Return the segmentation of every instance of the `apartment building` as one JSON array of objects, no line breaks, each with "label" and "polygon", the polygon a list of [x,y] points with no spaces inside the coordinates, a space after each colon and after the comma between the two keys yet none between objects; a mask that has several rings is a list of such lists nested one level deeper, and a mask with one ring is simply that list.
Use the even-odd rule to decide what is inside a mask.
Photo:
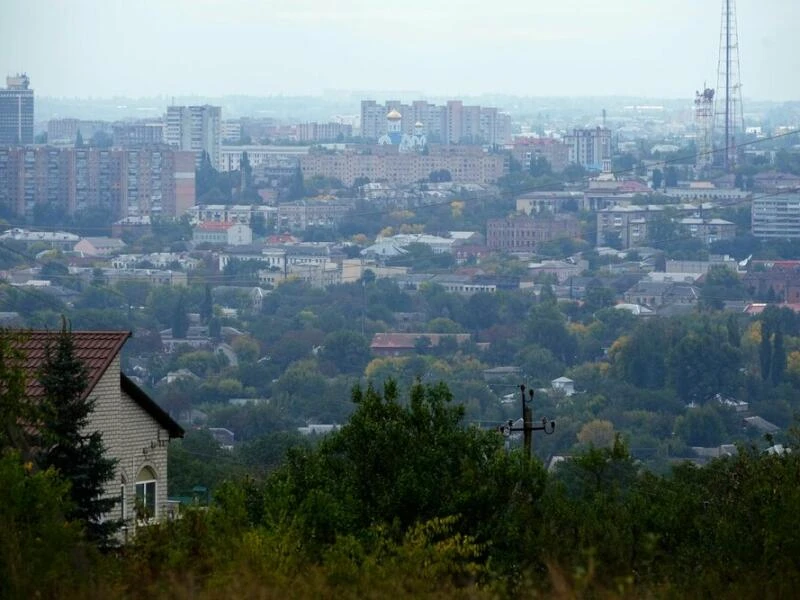
[{"label": "apartment building", "polygon": [[580,165],[589,171],[606,172],[611,172],[611,133],[608,128],[597,127],[593,129],[574,129],[572,134],[565,136],[565,141],[569,148],[569,162]]},{"label": "apartment building", "polygon": [[164,143],[165,128],[163,122],[120,122],[114,123],[112,127],[113,137],[113,145],[119,147],[136,147],[152,145],[160,145]]},{"label": "apartment building", "polygon": [[194,152],[197,166],[201,163],[203,153],[207,154],[212,166],[219,171],[221,167],[221,153],[222,131],[221,108],[217,106],[203,105],[201,106],[171,106],[167,107],[165,136],[164,141],[171,147],[177,150]]},{"label": "apartment building", "polygon": [[382,106],[373,100],[362,100],[361,105],[361,137],[368,141],[375,141],[388,132],[387,116],[393,109],[402,115],[401,134],[413,135],[419,123],[429,142],[447,144],[476,144],[503,145],[511,142],[511,122],[509,114],[500,112],[497,107],[464,106],[461,100],[450,100],[444,105],[435,105],[423,100],[414,101],[408,105],[396,100],[388,100]]},{"label": "apartment building", "polygon": [[37,206],[46,206],[62,210],[70,215],[92,207],[107,208],[115,219],[148,215],[180,216],[194,203],[195,187],[194,156],[190,153],[176,152],[162,145],[138,149],[118,149],[39,146],[19,147],[0,147],[0,205],[16,216],[33,217]]},{"label": "apartment building", "polygon": [[796,192],[771,196],[756,197],[752,200],[751,217],[752,234],[756,237],[763,238],[800,238],[800,193]]},{"label": "apartment building", "polygon": [[6,88],[0,88],[0,145],[25,144],[32,144],[34,140],[33,128],[34,124],[34,90],[30,88],[30,81],[26,73],[6,77]]},{"label": "apartment building", "polygon": [[353,137],[353,125],[334,122],[324,123],[310,122],[306,123],[298,124],[296,137],[299,142],[332,142],[341,141]]},{"label": "apartment building", "polygon": [[519,216],[502,219],[492,219],[487,222],[487,245],[490,249],[511,252],[534,252],[541,243],[563,238],[575,238],[580,237],[581,231],[579,222],[575,217],[567,215],[559,215],[550,217],[535,217]]},{"label": "apartment building", "polygon": [[493,182],[508,172],[507,158],[499,154],[487,153],[477,146],[431,146],[427,153],[399,153],[396,146],[373,147],[369,152],[346,151],[333,153],[329,152],[312,152],[300,158],[300,166],[304,177],[322,176],[338,179],[348,186],[352,186],[356,178],[366,178],[373,182],[408,185],[428,178],[433,171],[445,170],[449,172],[453,182],[487,184]]},{"label": "apartment building", "polygon": [[647,239],[648,232],[647,223],[664,212],[662,206],[649,205],[647,206],[614,206],[597,211],[597,246],[603,246],[618,240],[622,247],[626,248],[643,244]]},{"label": "apartment building", "polygon": [[529,169],[534,160],[538,158],[544,158],[550,165],[553,172],[561,172],[570,162],[570,145],[561,140],[550,138],[523,138],[515,140],[511,150],[512,156],[521,164],[523,169]]}]

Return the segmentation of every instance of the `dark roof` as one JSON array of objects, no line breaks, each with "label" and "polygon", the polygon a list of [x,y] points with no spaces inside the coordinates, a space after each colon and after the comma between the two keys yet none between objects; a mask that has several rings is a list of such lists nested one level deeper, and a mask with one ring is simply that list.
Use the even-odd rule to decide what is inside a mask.
[{"label": "dark roof", "polygon": [[[83,397],[88,396],[92,391],[131,335],[130,331],[71,331],[76,357],[86,366],[88,382]],[[13,347],[22,351],[24,355],[21,365],[28,375],[26,383],[26,396],[29,400],[44,397],[44,391],[38,379],[38,374],[44,364],[47,347],[56,342],[59,331],[18,331],[12,333],[10,341]],[[141,389],[123,373],[121,373],[121,389],[157,422],[169,432],[170,437],[183,437],[183,429]]]},{"label": "dark roof", "polygon": [[[98,382],[131,334],[129,331],[73,331],[71,333],[77,358],[83,363],[87,370],[87,385],[83,397],[87,396]],[[38,374],[44,363],[48,346],[55,345],[59,331],[19,331],[20,340],[12,340],[12,345],[22,351],[25,356],[22,366],[29,375],[26,384],[26,397],[31,398],[39,398],[44,395],[44,391],[38,379]]]},{"label": "dark roof", "polygon": [[157,422],[168,431],[170,438],[183,437],[185,431],[167,413],[127,376],[121,372],[121,390],[129,396]]}]

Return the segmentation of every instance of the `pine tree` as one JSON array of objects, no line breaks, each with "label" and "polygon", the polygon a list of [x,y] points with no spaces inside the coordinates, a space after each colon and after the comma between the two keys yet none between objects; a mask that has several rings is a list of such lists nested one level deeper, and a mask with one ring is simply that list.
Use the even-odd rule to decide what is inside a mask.
[{"label": "pine tree", "polygon": [[77,148],[83,148],[85,145],[83,137],[79,129],[77,132],[75,146]]},{"label": "pine tree", "polygon": [[761,376],[763,381],[768,381],[771,372],[772,356],[771,331],[766,320],[761,320],[761,340],[759,348],[759,357],[761,369]]},{"label": "pine tree", "polygon": [[103,519],[113,508],[117,501],[116,497],[104,496],[104,485],[114,478],[116,461],[106,457],[101,432],[88,432],[89,418],[94,408],[94,399],[83,396],[88,382],[87,369],[76,355],[71,332],[65,321],[56,340],[46,348],[46,357],[39,374],[39,381],[44,389],[44,399],[41,405],[40,451],[37,461],[40,469],[55,468],[62,478],[70,483],[70,495],[73,506],[67,518],[83,523],[88,539],[101,545],[108,545],[119,526],[120,522]]}]

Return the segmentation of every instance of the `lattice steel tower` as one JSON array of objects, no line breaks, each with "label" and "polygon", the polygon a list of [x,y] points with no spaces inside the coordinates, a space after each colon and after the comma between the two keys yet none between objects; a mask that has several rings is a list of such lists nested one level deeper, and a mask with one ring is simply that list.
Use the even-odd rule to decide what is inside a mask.
[{"label": "lattice steel tower", "polygon": [[718,66],[718,79],[715,98],[715,127],[717,136],[722,136],[723,165],[726,171],[730,171],[736,163],[736,135],[744,130],[740,76],[739,45],[736,17],[735,0],[723,0],[721,20],[720,47]]},{"label": "lattice steel tower", "polygon": [[697,91],[695,95],[694,106],[695,128],[697,135],[697,148],[696,167],[700,170],[704,169],[712,165],[713,161],[713,139],[714,117],[714,101],[715,91],[709,88],[704,85],[703,92]]}]

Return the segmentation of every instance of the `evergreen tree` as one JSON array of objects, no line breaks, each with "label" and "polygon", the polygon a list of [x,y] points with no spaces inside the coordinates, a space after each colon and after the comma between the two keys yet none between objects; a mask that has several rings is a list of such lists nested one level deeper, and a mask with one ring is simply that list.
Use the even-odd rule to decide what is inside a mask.
[{"label": "evergreen tree", "polygon": [[769,379],[771,371],[772,356],[771,335],[771,331],[769,326],[765,320],[761,320],[761,341],[759,349],[759,356],[762,380],[766,381]]},{"label": "evergreen tree", "polygon": [[83,148],[85,145],[83,137],[79,129],[77,132],[75,146],[77,148]]},{"label": "evergreen tree", "polygon": [[25,401],[25,376],[22,366],[24,357],[17,347],[14,341],[19,341],[16,334],[6,330],[0,330],[0,454],[6,450],[13,449],[18,451],[25,457],[30,449],[29,439],[20,423],[33,422],[35,418],[31,404]]},{"label": "evergreen tree", "polygon": [[205,289],[205,294],[204,299],[200,307],[200,319],[203,324],[208,324],[213,314],[213,302],[211,288],[210,284],[206,284]]},{"label": "evergreen tree", "polygon": [[115,471],[115,460],[106,457],[101,432],[88,432],[89,418],[94,408],[95,400],[85,395],[88,379],[87,369],[76,355],[71,332],[65,321],[56,340],[45,349],[46,357],[38,378],[44,390],[44,399],[40,408],[40,452],[36,460],[41,469],[54,468],[70,485],[70,496],[73,505],[67,519],[82,522],[89,540],[107,546],[121,523],[103,519],[113,508],[117,501],[116,497],[104,496],[104,485],[113,479]]},{"label": "evergreen tree", "polygon": [[773,385],[777,385],[782,382],[787,362],[786,350],[784,344],[782,331],[778,328],[773,337],[773,343],[771,365],[771,377]]},{"label": "evergreen tree", "polygon": [[185,294],[181,293],[174,306],[171,321],[172,338],[181,339],[186,338],[190,323],[186,308]]}]

